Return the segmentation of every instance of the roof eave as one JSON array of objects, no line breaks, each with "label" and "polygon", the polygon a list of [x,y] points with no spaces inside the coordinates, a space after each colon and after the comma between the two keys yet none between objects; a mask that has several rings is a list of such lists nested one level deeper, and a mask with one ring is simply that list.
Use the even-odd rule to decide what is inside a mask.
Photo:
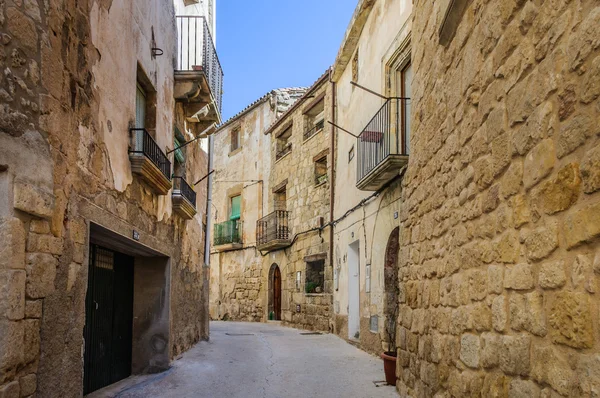
[{"label": "roof eave", "polygon": [[335,61],[332,72],[332,81],[337,82],[349,63],[357,47],[360,36],[374,5],[377,0],[360,0],[355,10],[349,25],[347,29],[343,40]]}]

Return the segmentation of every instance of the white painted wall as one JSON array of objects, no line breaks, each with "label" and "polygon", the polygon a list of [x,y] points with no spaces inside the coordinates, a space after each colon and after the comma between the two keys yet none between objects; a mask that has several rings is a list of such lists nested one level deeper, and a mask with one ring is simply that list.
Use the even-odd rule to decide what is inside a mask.
[{"label": "white painted wall", "polygon": [[[394,219],[394,214],[400,210],[400,192],[399,188],[381,195],[362,208],[356,211],[336,225],[334,236],[334,264],[339,275],[339,287],[334,293],[334,312],[340,315],[348,315],[349,301],[349,262],[353,255],[349,249],[350,245],[358,239],[360,243],[360,318],[367,318],[373,315],[378,315],[380,320],[379,332],[383,333],[383,309],[384,291],[383,268],[388,237],[394,228],[400,224],[399,219]],[[384,95],[386,94],[386,65],[411,31],[412,0],[378,0],[374,5],[358,41],[359,61],[359,84]],[[336,83],[336,123],[356,135],[360,133],[382,105],[384,100],[352,85],[352,61],[344,70]],[[349,161],[349,150],[357,144],[355,137],[338,130],[337,134],[336,149],[337,159],[334,220],[340,217],[373,192],[360,191],[356,188],[357,154],[356,146],[354,159]],[[365,289],[365,264],[371,264],[371,290],[367,293]]]}]

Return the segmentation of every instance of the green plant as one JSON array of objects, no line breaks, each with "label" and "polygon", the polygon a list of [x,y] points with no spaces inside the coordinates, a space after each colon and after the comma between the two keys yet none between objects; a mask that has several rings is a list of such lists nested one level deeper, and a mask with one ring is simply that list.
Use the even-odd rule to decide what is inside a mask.
[{"label": "green plant", "polygon": [[307,282],[305,286],[305,292],[308,293],[314,293],[316,289],[318,286],[318,284],[314,282]]}]

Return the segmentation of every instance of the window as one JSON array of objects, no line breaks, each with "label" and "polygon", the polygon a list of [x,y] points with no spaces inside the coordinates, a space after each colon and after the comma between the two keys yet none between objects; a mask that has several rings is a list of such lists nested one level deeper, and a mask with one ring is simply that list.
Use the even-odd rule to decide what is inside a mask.
[{"label": "window", "polygon": [[295,282],[296,290],[299,291],[300,291],[301,287],[301,271],[297,271],[296,274],[296,278]]},{"label": "window", "polygon": [[411,100],[412,92],[411,85],[413,76],[411,62],[411,47],[410,36],[404,40],[386,67],[387,72],[387,92],[390,97],[399,99],[391,101],[392,113],[399,116],[394,120],[394,137],[398,137],[398,141],[400,153],[408,155],[410,148],[411,122]]},{"label": "window", "polygon": [[240,132],[241,132],[240,128],[234,128],[231,132],[231,141],[230,152],[233,152],[240,148]]},{"label": "window", "polygon": [[156,104],[157,98],[156,91],[151,81],[147,76],[142,67],[138,63],[137,71],[137,75],[135,93],[135,128],[142,129],[146,129],[151,136],[155,139],[156,119]]},{"label": "window", "polygon": [[305,276],[306,274],[305,293],[309,294],[314,293],[324,293],[324,270],[325,260],[318,260],[320,261],[307,262]]},{"label": "window", "polygon": [[324,126],[324,99],[321,99],[305,113],[305,126],[304,140],[305,140],[318,133],[323,130]]},{"label": "window", "polygon": [[241,195],[237,195],[230,198],[230,220],[239,220],[241,217]]},{"label": "window", "polygon": [[323,183],[326,182],[328,177],[327,172],[327,156],[323,156],[315,161],[314,167],[315,167],[314,173],[315,177],[315,184],[318,185]]},{"label": "window", "polygon": [[186,147],[180,147],[186,142],[185,137],[181,132],[177,126],[175,126],[174,131],[173,143],[174,155],[174,176],[185,177],[185,153]]},{"label": "window", "polygon": [[402,143],[405,154],[409,154],[410,146],[410,134],[411,126],[410,122],[411,118],[411,100],[410,100],[412,93],[411,87],[412,77],[412,69],[410,61],[401,71],[401,83],[402,81],[401,93],[403,98],[402,121],[403,138]]},{"label": "window", "polygon": [[137,83],[136,91],[135,124],[135,128],[145,128],[146,110],[146,93],[139,83]]},{"label": "window", "polygon": [[278,160],[290,152],[292,148],[292,144],[290,139],[292,134],[292,125],[288,126],[282,133],[277,136],[276,141],[276,160]]},{"label": "window", "polygon": [[283,187],[273,193],[274,195],[274,211],[283,210],[283,211],[287,210],[287,199],[286,186],[284,185]]},{"label": "window", "polygon": [[359,49],[357,48],[352,61],[352,81],[357,82],[358,82],[359,74]]}]

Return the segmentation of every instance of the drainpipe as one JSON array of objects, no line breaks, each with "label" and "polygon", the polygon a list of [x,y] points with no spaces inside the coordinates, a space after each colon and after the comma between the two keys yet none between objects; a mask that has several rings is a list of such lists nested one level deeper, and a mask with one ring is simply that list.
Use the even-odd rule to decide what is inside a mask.
[{"label": "drainpipe", "polygon": [[[334,217],[335,184],[335,164],[336,166],[335,128],[333,124],[331,126],[331,145],[330,143],[332,157],[331,158],[331,172],[330,195],[330,240],[329,244],[330,262],[332,272],[334,272],[334,255],[333,251],[334,241],[334,224],[333,226]],[[332,99],[331,118],[333,122],[337,124],[336,115],[336,83],[332,80],[332,76],[333,69],[330,72],[330,78],[332,94]]]},{"label": "drainpipe", "polygon": [[[205,236],[205,241],[204,262],[205,266],[210,266],[210,234],[212,194],[213,178],[212,174],[208,176],[207,185],[206,217]],[[209,135],[208,140],[208,171],[213,170],[213,159],[214,139],[214,135]]]}]

